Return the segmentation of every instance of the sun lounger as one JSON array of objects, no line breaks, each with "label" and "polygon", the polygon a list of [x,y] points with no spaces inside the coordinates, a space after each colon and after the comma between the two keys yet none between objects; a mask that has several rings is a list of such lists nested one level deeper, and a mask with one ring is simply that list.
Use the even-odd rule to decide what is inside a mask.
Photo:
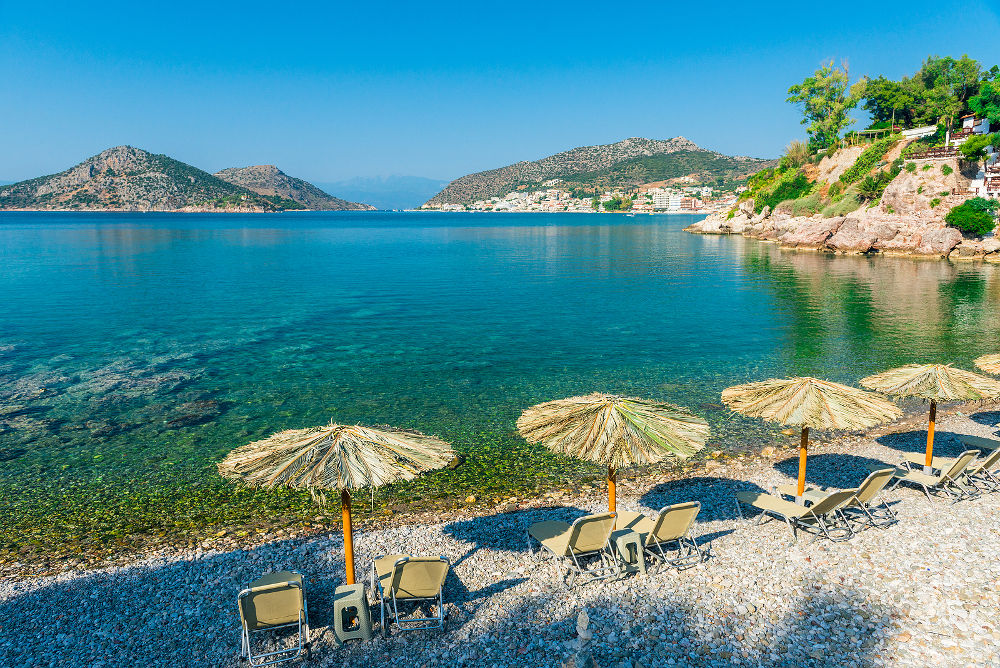
[{"label": "sun lounger", "polygon": [[[445,624],[443,597],[443,587],[450,568],[450,561],[445,557],[421,557],[402,554],[394,554],[375,559],[371,568],[371,590],[376,602],[380,607],[381,631],[384,636],[393,621],[402,630],[413,630],[443,628]],[[399,602],[413,603],[436,602],[437,611],[433,617],[401,619],[399,612]]]},{"label": "sun lounger", "polygon": [[847,540],[853,536],[854,532],[841,510],[854,498],[856,489],[831,493],[809,506],[788,501],[767,493],[741,492],[736,493],[736,504],[739,515],[743,515],[741,505],[754,507],[761,512],[758,525],[768,516],[784,520],[793,533],[793,540],[797,540],[797,530],[815,533],[836,542]]},{"label": "sun lounger", "polygon": [[988,491],[1000,491],[1000,449],[995,449],[981,459],[976,460],[971,463],[966,470],[966,479],[979,490],[984,488]]},{"label": "sun lounger", "polygon": [[944,465],[940,474],[928,474],[921,471],[908,469],[908,463],[904,462],[905,468],[895,470],[894,474],[896,481],[893,488],[903,483],[921,487],[929,501],[932,493],[936,494],[945,493],[953,502],[966,498],[978,496],[980,492],[973,485],[971,489],[962,484],[962,479],[966,474],[966,470],[978,454],[978,450],[967,450],[960,454],[949,466]]},{"label": "sun lounger", "polygon": [[[854,491],[854,496],[841,511],[846,515],[859,517],[865,525],[882,528],[889,526],[898,521],[895,513],[881,495],[882,491],[889,485],[895,472],[895,468],[873,468],[871,472]],[[804,496],[805,501],[814,503],[826,497],[832,490],[807,485]],[[797,490],[796,484],[779,486],[778,492],[794,496]]]},{"label": "sun lounger", "polygon": [[[628,529],[645,535],[644,549],[651,557],[680,568],[700,563],[703,559],[702,551],[690,531],[700,510],[700,502],[695,501],[670,505],[661,509],[654,520],[640,513],[630,512],[619,512],[617,524],[619,530]],[[671,560],[664,552],[664,546],[677,548],[677,556]]]},{"label": "sun lounger", "polygon": [[[568,586],[572,586],[578,576],[585,575],[588,581],[610,577],[619,572],[608,541],[615,525],[616,513],[604,513],[579,518],[571,524],[559,521],[545,521],[534,524],[527,531],[528,550],[533,553],[533,543],[539,543],[540,551],[549,555],[552,560],[557,578],[564,578],[562,567],[567,568],[570,576]],[[587,568],[587,562],[594,562],[599,560],[599,564],[593,563]]]},{"label": "sun lounger", "polygon": [[[288,661],[308,652],[309,634],[307,609],[302,576],[297,573],[282,571],[267,575],[253,582],[240,592],[237,599],[242,627],[241,640],[241,657],[248,658],[251,666],[265,666]],[[290,648],[255,654],[251,642],[252,634],[295,626],[297,634],[296,644]]]}]

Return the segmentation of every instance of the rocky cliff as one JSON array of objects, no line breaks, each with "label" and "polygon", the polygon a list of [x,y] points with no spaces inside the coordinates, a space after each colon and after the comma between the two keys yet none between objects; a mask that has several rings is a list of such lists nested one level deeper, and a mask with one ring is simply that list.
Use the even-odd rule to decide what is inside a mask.
[{"label": "rocky cliff", "polygon": [[477,200],[504,195],[521,187],[541,187],[544,182],[553,179],[561,179],[560,187],[609,188],[637,186],[646,183],[688,177],[697,182],[714,184],[717,179],[738,180],[764,167],[773,165],[774,161],[739,156],[733,157],[702,149],[684,137],[665,140],[630,138],[613,144],[581,147],[533,161],[525,161],[499,168],[467,175],[453,181],[424,205],[437,206],[447,203],[468,204]]},{"label": "rocky cliff", "polygon": [[268,197],[277,197],[297,202],[307,209],[314,210],[375,210],[371,205],[348,201],[332,196],[310,183],[303,180],[289,176],[273,165],[262,165],[240,168],[230,168],[217,172],[215,176],[225,181]]},{"label": "rocky cliff", "polygon": [[[748,237],[777,242],[784,247],[849,254],[909,255],[931,257],[948,257],[955,260],[978,259],[1000,263],[1000,242],[992,237],[985,239],[965,238],[961,231],[947,225],[944,220],[948,211],[973,196],[967,192],[970,181],[956,158],[945,160],[912,160],[916,168],[901,171],[887,186],[879,201],[871,206],[864,206],[844,216],[793,216],[779,205],[774,212],[767,207],[755,213],[753,200],[742,201],[735,212],[715,214],[687,228],[689,232],[705,234],[741,234]],[[856,152],[819,164],[819,172],[835,179],[857,157]]]}]

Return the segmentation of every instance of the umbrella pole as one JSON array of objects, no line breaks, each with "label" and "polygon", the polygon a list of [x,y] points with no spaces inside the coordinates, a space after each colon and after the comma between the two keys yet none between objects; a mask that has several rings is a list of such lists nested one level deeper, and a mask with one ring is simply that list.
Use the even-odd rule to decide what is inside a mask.
[{"label": "umbrella pole", "polygon": [[936,414],[936,402],[932,399],[930,402],[929,421],[927,437],[925,464],[925,473],[930,473],[933,459],[933,447],[935,426]]},{"label": "umbrella pole", "polygon": [[341,494],[344,547],[346,578],[346,584],[351,585],[355,584],[354,560],[353,545],[353,536],[351,518],[351,497],[348,490],[343,490]]},{"label": "umbrella pole", "polygon": [[807,460],[807,449],[809,433],[809,427],[802,426],[801,435],[799,457],[799,466],[797,491],[800,502],[804,494],[805,484],[805,479]]},{"label": "umbrella pole", "polygon": [[609,509],[610,512],[616,512],[616,472],[613,466],[609,465],[607,477]]}]

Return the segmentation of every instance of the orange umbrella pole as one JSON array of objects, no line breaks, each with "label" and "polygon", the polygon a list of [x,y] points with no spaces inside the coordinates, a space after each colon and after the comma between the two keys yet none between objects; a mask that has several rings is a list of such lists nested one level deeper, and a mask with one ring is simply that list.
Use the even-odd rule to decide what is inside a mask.
[{"label": "orange umbrella pole", "polygon": [[616,472],[613,466],[609,466],[607,477],[608,489],[609,511],[612,512],[616,512]]},{"label": "orange umbrella pole", "polygon": [[798,496],[803,497],[805,486],[805,480],[807,461],[807,451],[809,428],[804,426],[801,431],[801,435],[799,457],[798,488]]},{"label": "orange umbrella pole", "polygon": [[927,436],[926,455],[925,464],[928,468],[932,465],[933,455],[933,448],[936,413],[936,402],[932,399],[930,402],[929,423]]},{"label": "orange umbrella pole", "polygon": [[341,494],[344,547],[346,575],[346,584],[351,585],[355,584],[354,560],[353,545],[353,538],[351,518],[351,498],[350,494],[347,490],[343,490]]}]

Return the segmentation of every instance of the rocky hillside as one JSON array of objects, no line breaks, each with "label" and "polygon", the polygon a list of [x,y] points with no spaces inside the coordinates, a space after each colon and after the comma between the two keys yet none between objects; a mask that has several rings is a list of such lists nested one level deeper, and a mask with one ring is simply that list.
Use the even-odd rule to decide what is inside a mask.
[{"label": "rocky hillside", "polygon": [[[889,173],[891,162],[898,157],[906,165],[892,178],[877,201],[858,204],[855,209],[840,215],[826,215],[822,212],[794,216],[795,205],[786,203],[757,210],[753,199],[743,200],[734,212],[713,215],[689,227],[688,231],[705,234],[741,234],[748,237],[779,242],[783,247],[851,254],[909,255],[961,259],[984,259],[991,262],[1000,262],[1000,242],[994,238],[978,239],[965,236],[961,231],[946,224],[945,217],[950,210],[972,197],[968,190],[971,178],[979,168],[956,159],[909,159],[900,156],[903,146],[897,145],[873,173]],[[815,169],[806,171],[819,176],[812,196],[829,189],[861,153],[857,148],[850,148],[823,159]]]},{"label": "rocky hillside", "polygon": [[0,187],[0,209],[78,210],[151,211],[276,211],[305,208],[302,204],[278,195],[263,195],[230,183],[199,169],[161,154],[154,154],[129,146],[118,146],[100,153],[65,171]]},{"label": "rocky hillside", "polygon": [[297,202],[307,209],[314,210],[374,210],[373,206],[344,200],[330,195],[309,182],[289,176],[273,165],[261,165],[241,168],[230,168],[217,172],[215,176],[225,181],[268,197],[277,197]]},{"label": "rocky hillside", "polygon": [[541,187],[544,182],[560,178],[559,187],[599,189],[635,187],[647,183],[690,177],[697,183],[715,184],[718,178],[733,182],[776,162],[746,157],[733,157],[702,149],[682,136],[668,140],[631,138],[612,144],[577,148],[535,161],[525,161],[504,167],[467,175],[455,180],[427,202],[424,206],[438,206],[446,203],[468,204],[481,199],[504,195],[521,187]]}]

